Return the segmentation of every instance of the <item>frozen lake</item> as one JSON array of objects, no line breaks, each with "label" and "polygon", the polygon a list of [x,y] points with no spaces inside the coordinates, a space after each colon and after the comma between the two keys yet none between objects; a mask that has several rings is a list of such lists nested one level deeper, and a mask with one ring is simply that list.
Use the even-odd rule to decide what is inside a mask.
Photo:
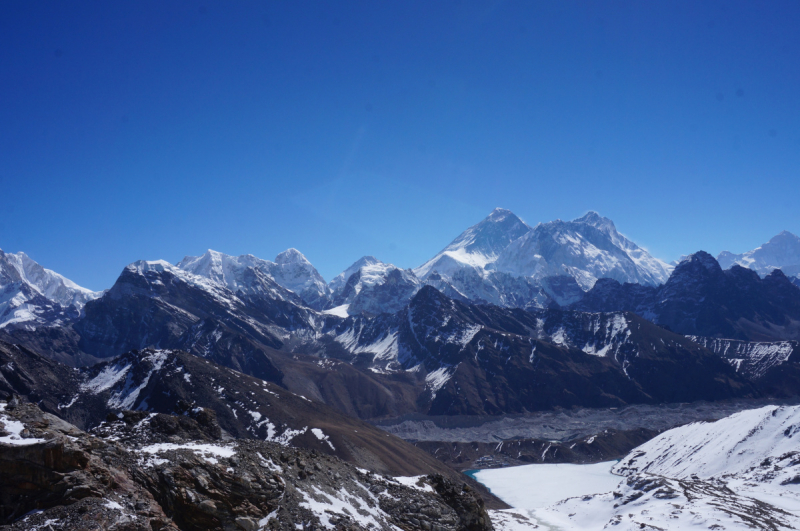
[{"label": "frozen lake", "polygon": [[567,498],[613,491],[623,478],[613,475],[610,471],[616,461],[584,465],[576,464],[536,464],[504,468],[469,471],[470,475],[490,489],[492,493],[513,507],[530,511],[548,506],[554,503]]}]

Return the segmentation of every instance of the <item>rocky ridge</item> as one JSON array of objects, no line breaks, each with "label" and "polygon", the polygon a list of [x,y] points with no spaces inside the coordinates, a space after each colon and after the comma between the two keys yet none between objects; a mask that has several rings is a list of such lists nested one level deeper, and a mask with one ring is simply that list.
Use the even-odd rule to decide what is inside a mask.
[{"label": "rocky ridge", "polygon": [[183,417],[122,411],[88,434],[30,404],[14,400],[0,404],[0,423],[6,435],[0,437],[0,497],[3,501],[0,517],[4,529],[65,529],[191,530],[210,529],[239,530],[294,530],[299,523],[305,529],[405,529],[489,531],[493,526],[482,500],[469,488],[437,475],[403,478],[378,475],[318,453],[261,441],[225,439],[214,422],[213,412],[198,407]]},{"label": "rocky ridge", "polygon": [[724,271],[715,259],[707,253],[700,251],[678,264],[666,283],[658,288],[627,283],[622,284],[612,279],[602,279],[578,302],[570,306],[574,310],[585,311],[631,311],[681,334],[696,336],[755,341],[791,340],[800,338],[800,290],[777,268],[762,279],[753,271],[736,265]]}]

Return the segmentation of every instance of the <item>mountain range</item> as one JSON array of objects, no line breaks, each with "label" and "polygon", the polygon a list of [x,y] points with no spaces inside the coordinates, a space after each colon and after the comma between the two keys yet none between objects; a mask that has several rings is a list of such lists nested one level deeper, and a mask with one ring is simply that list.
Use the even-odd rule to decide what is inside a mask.
[{"label": "mountain range", "polygon": [[[111,288],[92,293],[25,256],[0,252],[0,372],[0,439],[13,448],[8,463],[44,459],[37,453],[53,447],[92,463],[90,476],[59,460],[57,473],[102,501],[103,474],[121,478],[137,502],[117,515],[117,501],[79,503],[59,481],[39,484],[52,466],[18,467],[3,477],[6,497],[35,482],[43,498],[24,502],[45,510],[44,514],[0,513],[3,522],[48,524],[42,514],[80,521],[88,514],[97,521],[132,521],[165,529],[218,527],[258,529],[306,518],[325,527],[370,521],[383,528],[490,529],[489,519],[509,523],[511,515],[486,510],[473,491],[497,509],[504,505],[487,491],[443,464],[475,459],[494,444],[433,442],[418,447],[377,428],[408,419],[452,419],[455,423],[542,411],[605,411],[662,404],[797,396],[800,384],[800,278],[792,275],[795,237],[785,232],[752,252],[715,258],[700,250],[669,266],[620,234],[612,221],[591,212],[573,221],[555,221],[531,227],[507,210],[497,209],[418,268],[404,269],[364,256],[328,283],[300,252],[291,248],[269,262],[250,255],[230,256],[211,250],[176,263],[140,260],[125,267]],[[526,455],[564,452],[560,457],[615,454],[658,434],[654,428],[622,433],[591,434],[554,446],[546,440],[524,440]],[[650,488],[652,478],[635,451],[618,470],[630,479],[618,488],[628,505]],[[725,500],[747,509],[752,503],[692,479],[685,505]],[[647,459],[658,464],[658,452],[680,458],[677,443],[665,433]],[[683,473],[654,487],[670,495],[688,480]],[[596,498],[612,525],[618,512],[613,498]],[[383,491],[410,501],[410,509],[375,498]],[[240,503],[240,498],[265,496],[263,511]],[[113,469],[112,453],[122,459],[126,472]],[[271,481],[263,474],[274,465],[282,469]],[[748,419],[772,426],[766,414]],[[367,471],[409,478],[376,477]]]},{"label": "mountain range", "polygon": [[[530,227],[508,210],[497,209],[417,269],[402,269],[369,256],[362,258],[327,284],[303,255],[292,248],[269,262],[250,255],[228,256],[211,250],[173,265],[163,261],[138,261],[126,267],[110,290],[92,293],[41,267],[22,254],[1,254],[2,288],[7,302],[1,336],[71,366],[87,365],[148,348],[179,350],[264,380],[359,418],[384,418],[408,414],[487,415],[571,406],[614,407],[625,404],[759,396],[769,380],[771,392],[792,393],[796,356],[762,354],[778,347],[757,346],[800,339],[800,290],[778,269],[761,278],[755,271],[736,265],[725,271],[708,253],[698,252],[673,267],[661,262],[620,234],[611,221],[592,212],[571,222],[555,221]],[[727,355],[718,340],[740,340],[739,357]]]}]

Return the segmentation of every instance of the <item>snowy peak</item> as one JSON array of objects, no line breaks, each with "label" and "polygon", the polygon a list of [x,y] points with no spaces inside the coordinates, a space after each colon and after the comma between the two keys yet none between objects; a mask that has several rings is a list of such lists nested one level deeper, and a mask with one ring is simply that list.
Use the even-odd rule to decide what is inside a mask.
[{"label": "snowy peak", "polygon": [[582,217],[570,222],[558,220],[537,225],[534,229],[510,244],[498,257],[491,269],[515,275],[539,279],[566,274],[573,277],[583,289],[590,289],[599,278],[612,278],[621,282],[631,282],[649,285],[658,285],[666,281],[672,268],[667,264],[655,258],[619,233],[612,221],[594,212],[590,212]]},{"label": "snowy peak", "polygon": [[151,271],[160,272],[171,270],[174,266],[165,260],[155,260],[153,261],[139,260],[127,266],[126,269],[131,272],[139,274],[144,274]]},{"label": "snowy peak", "polygon": [[589,211],[583,216],[572,221],[575,223],[583,223],[602,230],[607,233],[616,232],[616,228],[612,220],[604,217],[594,211]]},{"label": "snowy peak", "polygon": [[766,243],[757,248],[742,254],[735,254],[724,250],[718,257],[719,263],[723,269],[728,269],[734,265],[750,268],[763,276],[775,269],[781,269],[789,276],[800,276],[800,237],[788,231],[784,231],[772,238]]},{"label": "snowy peak", "polygon": [[291,248],[277,255],[274,264],[267,265],[266,271],[279,285],[296,293],[308,304],[314,307],[320,307],[324,304],[324,300],[329,293],[328,287],[320,274],[301,252],[293,248]]},{"label": "snowy peak", "polygon": [[332,294],[335,296],[341,293],[352,276],[357,272],[361,272],[362,282],[371,285],[384,278],[388,271],[396,267],[383,262],[373,256],[364,256],[358,260],[333,279],[328,286]]},{"label": "snowy peak", "polygon": [[101,293],[91,291],[78,285],[61,275],[43,267],[22,252],[16,253],[5,253],[0,249],[0,329],[11,325],[31,329],[41,325],[63,322],[78,315],[86,302],[99,297]]},{"label": "snowy peak", "polygon": [[335,278],[329,285],[332,303],[337,309],[344,310],[351,315],[362,313],[369,315],[376,315],[382,313],[393,313],[400,310],[420,287],[420,282],[411,270],[405,270],[383,262],[371,256],[364,256]]},{"label": "snowy peak", "polygon": [[198,257],[193,257],[187,256],[181,261],[176,266],[195,275],[203,276],[221,285],[227,285],[226,277],[226,266],[230,266],[229,256],[213,250],[209,249],[202,255]]},{"label": "snowy peak", "polygon": [[65,306],[74,305],[80,309],[87,301],[99,296],[101,292],[94,292],[80,286],[52,270],[46,269],[22,252],[14,254],[0,251],[0,259],[5,265],[4,269],[9,267],[15,269],[21,280],[29,285],[40,294],[49,300]]},{"label": "snowy peak", "polygon": [[433,258],[413,271],[417,277],[424,279],[434,271],[447,276],[462,268],[467,267],[482,269],[488,264],[494,261],[501,252],[512,242],[530,231],[530,227],[509,210],[497,208],[482,221],[466,230]]},{"label": "snowy peak", "polygon": [[301,252],[294,248],[290,248],[276,256],[275,261],[277,264],[282,265],[297,264],[308,265],[310,266],[311,264]]},{"label": "snowy peak", "polygon": [[327,287],[321,276],[304,255],[295,249],[290,249],[278,255],[274,263],[251,255],[232,256],[211,250],[199,257],[186,257],[176,266],[184,271],[206,278],[218,285],[235,292],[239,290],[248,291],[251,287],[253,274],[246,273],[249,267],[267,276],[278,285],[295,293],[309,305],[315,305],[328,294]]}]

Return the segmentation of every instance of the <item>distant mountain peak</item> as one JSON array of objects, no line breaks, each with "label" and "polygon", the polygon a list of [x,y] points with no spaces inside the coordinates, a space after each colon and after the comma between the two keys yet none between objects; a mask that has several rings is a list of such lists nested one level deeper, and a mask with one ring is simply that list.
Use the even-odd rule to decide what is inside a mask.
[{"label": "distant mountain peak", "polygon": [[800,242],[800,237],[789,231],[785,230],[777,235],[770,239],[769,243],[777,243],[783,241]]},{"label": "distant mountain peak", "polygon": [[304,255],[292,247],[276,256],[276,263],[249,255],[232,256],[210,250],[200,257],[186,257],[178,264],[177,268],[208,279],[217,284],[228,288],[235,292],[240,289],[249,290],[252,278],[246,271],[251,268],[267,276],[281,287],[289,290],[300,296],[308,304],[314,304],[327,295],[327,286],[317,271]]},{"label": "distant mountain peak", "polygon": [[153,271],[162,272],[170,269],[174,266],[165,260],[154,260],[150,261],[146,260],[138,260],[128,265],[127,269],[140,274],[143,274],[148,271]]},{"label": "distant mountain peak", "polygon": [[721,252],[717,258],[723,269],[728,269],[735,265],[739,265],[753,270],[763,277],[775,269],[781,269],[789,277],[800,276],[800,237],[788,231],[784,230],[759,247],[741,254],[737,254],[727,251]]},{"label": "distant mountain peak", "polygon": [[510,216],[517,217],[510,210],[498,207],[493,210],[485,219],[491,221],[495,222],[499,222],[503,221]]},{"label": "distant mountain peak", "polygon": [[700,264],[708,270],[712,272],[717,271],[721,271],[721,267],[715,258],[707,252],[701,250],[689,256],[688,260],[680,263],[676,268],[677,269],[685,265],[694,264]]},{"label": "distant mountain peak", "polygon": [[11,325],[32,329],[44,323],[60,322],[79,312],[87,302],[102,295],[82,287],[61,275],[43,267],[23,252],[13,253],[6,253],[0,250],[0,329]]},{"label": "distant mountain peak", "polygon": [[276,256],[275,261],[278,264],[311,264],[307,259],[301,252],[294,248],[290,248],[285,251],[281,253]]},{"label": "distant mountain peak", "polygon": [[616,232],[616,228],[614,222],[610,219],[602,216],[595,211],[588,211],[585,215],[572,221],[575,223],[584,223],[607,232]]},{"label": "distant mountain peak", "polygon": [[513,241],[527,233],[532,229],[508,209],[496,208],[484,219],[463,232],[433,258],[413,271],[418,278],[425,278],[435,270],[446,276],[466,267],[482,269],[488,264],[495,260],[500,253]]}]

